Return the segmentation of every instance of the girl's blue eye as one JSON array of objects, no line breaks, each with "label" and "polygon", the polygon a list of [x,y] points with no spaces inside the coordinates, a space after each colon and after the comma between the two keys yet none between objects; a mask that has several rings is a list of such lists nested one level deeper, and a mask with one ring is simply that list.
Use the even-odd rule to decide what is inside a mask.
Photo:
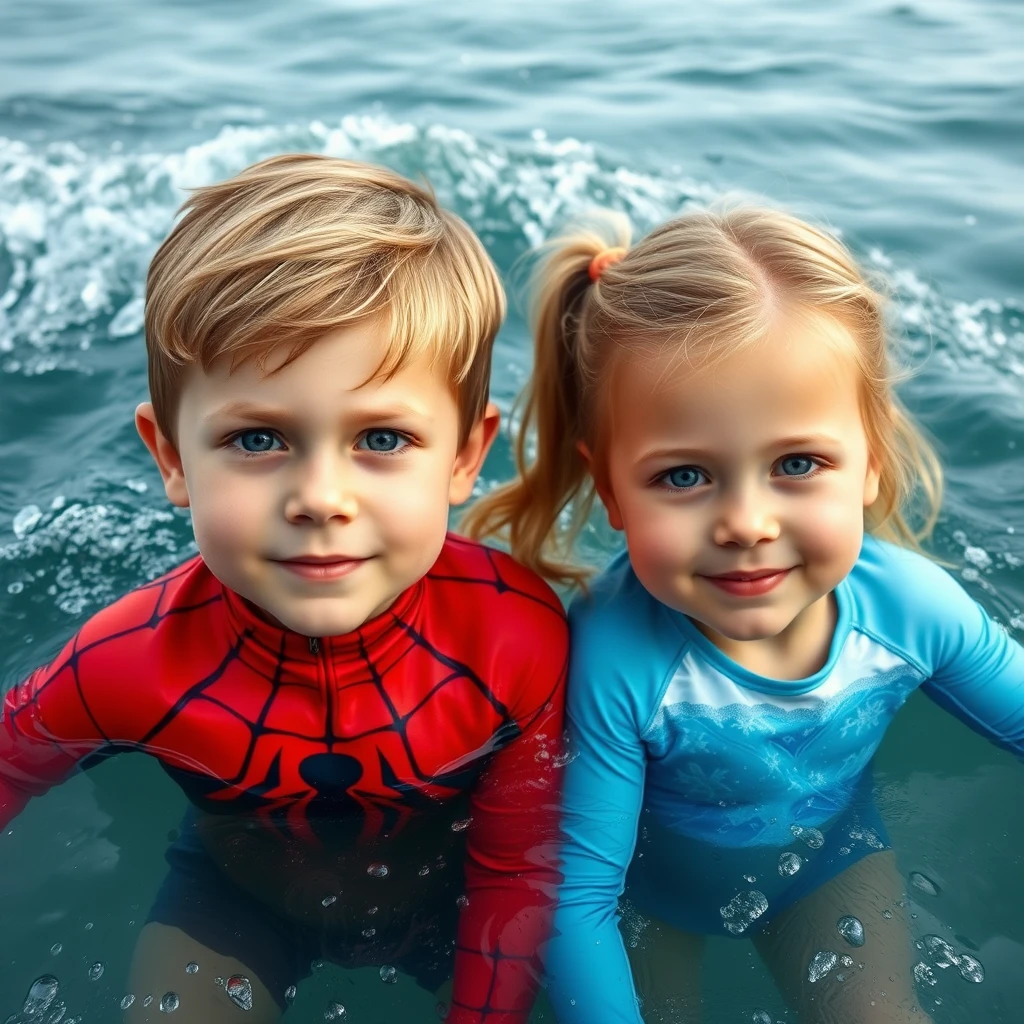
[{"label": "girl's blue eye", "polygon": [[270,431],[258,429],[246,431],[235,438],[235,443],[241,447],[243,451],[250,453],[260,453],[275,450],[275,446],[282,447],[280,439]]},{"label": "girl's blue eye", "polygon": [[408,439],[396,431],[383,429],[371,429],[361,438],[358,447],[372,452],[383,453],[392,453],[400,450],[410,443]]},{"label": "girl's blue eye", "polygon": [[708,480],[702,469],[692,466],[683,466],[674,468],[663,475],[662,480],[670,486],[679,489],[691,489]]},{"label": "girl's blue eye", "polygon": [[779,464],[779,468],[781,475],[793,477],[805,476],[811,473],[816,467],[815,460],[808,456],[798,455],[784,457]]}]

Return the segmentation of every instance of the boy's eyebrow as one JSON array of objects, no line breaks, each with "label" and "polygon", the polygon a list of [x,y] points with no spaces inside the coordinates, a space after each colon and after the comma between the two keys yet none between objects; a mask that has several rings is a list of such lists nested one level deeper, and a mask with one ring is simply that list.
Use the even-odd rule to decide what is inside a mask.
[{"label": "boy's eyebrow", "polygon": [[[205,417],[207,423],[222,419],[236,418],[262,422],[293,422],[300,417],[290,408],[256,404],[246,400],[236,400],[217,408]],[[348,416],[356,420],[365,421],[399,419],[407,417],[430,418],[430,413],[426,410],[404,402],[390,402],[378,406],[368,405],[350,410]]]},{"label": "boy's eyebrow", "polygon": [[[827,434],[804,434],[789,436],[777,439],[765,446],[764,451],[775,451],[788,449],[837,448],[842,446],[839,440]],[[653,450],[644,454],[637,462],[642,463],[665,458],[683,458],[698,461],[712,460],[716,456],[716,452],[703,448],[679,447],[666,447]]]}]

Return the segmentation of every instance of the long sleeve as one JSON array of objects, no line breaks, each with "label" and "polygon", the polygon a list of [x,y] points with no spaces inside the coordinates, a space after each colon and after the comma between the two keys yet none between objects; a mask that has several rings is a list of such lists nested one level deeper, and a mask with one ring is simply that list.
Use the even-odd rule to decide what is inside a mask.
[{"label": "long sleeve", "polygon": [[635,846],[645,778],[645,756],[627,686],[620,680],[603,678],[599,688],[574,668],[567,709],[571,748],[563,795],[565,843],[562,852],[563,878],[555,920],[555,931],[547,953],[549,994],[560,1024],[641,1024],[631,970],[617,922],[617,904]]},{"label": "long sleeve", "polygon": [[530,642],[540,654],[520,681],[521,693],[513,715],[519,735],[497,753],[473,792],[466,869],[466,905],[461,912],[457,938],[453,1001],[448,1024],[523,1024],[531,1011],[541,979],[540,947],[549,937],[558,881],[559,797],[563,763],[564,697],[568,640],[564,618],[548,611],[532,631]]}]

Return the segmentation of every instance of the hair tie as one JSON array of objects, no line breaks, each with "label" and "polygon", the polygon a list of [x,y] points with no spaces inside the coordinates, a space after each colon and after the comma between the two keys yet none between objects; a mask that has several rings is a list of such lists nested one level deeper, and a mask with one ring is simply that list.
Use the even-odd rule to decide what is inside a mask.
[{"label": "hair tie", "polygon": [[621,261],[626,254],[626,249],[622,247],[612,247],[604,250],[594,256],[589,265],[588,272],[591,281],[596,282],[608,266]]}]

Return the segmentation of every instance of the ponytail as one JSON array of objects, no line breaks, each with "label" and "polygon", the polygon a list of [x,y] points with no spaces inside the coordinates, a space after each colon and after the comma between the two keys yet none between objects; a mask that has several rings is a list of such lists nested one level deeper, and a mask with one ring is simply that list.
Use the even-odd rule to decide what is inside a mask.
[{"label": "ponytail", "polygon": [[[533,299],[534,366],[531,380],[523,394],[523,422],[513,445],[518,478],[478,500],[461,521],[463,530],[476,540],[495,535],[505,541],[515,559],[553,582],[581,586],[591,573],[570,560],[569,553],[589,514],[595,496],[591,477],[577,447],[580,441],[588,440],[584,419],[585,393],[593,382],[584,378],[579,350],[589,300],[600,285],[592,282],[588,273],[595,257],[611,247],[629,246],[629,223],[623,215],[607,214],[591,224],[568,231],[549,242],[530,282]],[[573,503],[569,522],[562,526],[560,519],[568,504]],[[533,460],[528,457],[533,442],[537,448]]]}]

